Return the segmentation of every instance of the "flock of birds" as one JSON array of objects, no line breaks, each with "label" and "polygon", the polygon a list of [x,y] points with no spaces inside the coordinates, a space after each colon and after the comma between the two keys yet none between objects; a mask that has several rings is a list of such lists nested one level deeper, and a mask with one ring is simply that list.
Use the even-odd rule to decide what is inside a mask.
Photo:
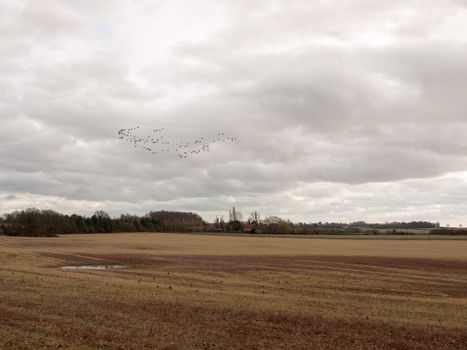
[{"label": "flock of birds", "polygon": [[199,153],[212,151],[211,150],[210,146],[217,143],[221,143],[234,142],[238,141],[238,137],[232,137],[226,136],[224,132],[218,132],[216,137],[212,138],[207,138],[201,137],[192,141],[180,141],[176,142],[168,140],[166,137],[166,128],[153,129],[151,135],[143,136],[139,136],[135,133],[141,128],[138,126],[132,128],[122,129],[118,130],[119,139],[130,144],[135,148],[141,148],[155,156],[171,153],[175,153],[178,158],[184,159]]}]

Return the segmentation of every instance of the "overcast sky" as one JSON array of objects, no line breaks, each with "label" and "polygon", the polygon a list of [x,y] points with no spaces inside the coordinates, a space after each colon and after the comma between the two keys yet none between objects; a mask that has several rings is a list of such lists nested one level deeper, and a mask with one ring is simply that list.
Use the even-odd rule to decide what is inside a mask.
[{"label": "overcast sky", "polygon": [[[124,213],[144,214],[150,210],[194,210],[209,220],[234,205],[245,214],[257,209],[262,214],[306,221],[391,221],[428,220],[455,225],[467,223],[467,0],[394,0],[390,1],[356,0],[313,1],[305,0],[140,0],[0,0],[0,213],[30,207],[88,214],[102,208],[113,215]],[[211,151],[182,160],[174,156],[155,157],[118,140],[117,130],[138,125],[143,129],[163,128],[183,138],[210,137],[221,131],[239,138],[239,142],[214,145]]]}]

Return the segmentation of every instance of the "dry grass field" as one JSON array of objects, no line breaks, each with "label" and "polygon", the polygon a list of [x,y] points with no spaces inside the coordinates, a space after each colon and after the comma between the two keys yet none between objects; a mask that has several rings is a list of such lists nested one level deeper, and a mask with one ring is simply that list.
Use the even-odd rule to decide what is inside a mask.
[{"label": "dry grass field", "polygon": [[[291,349],[467,349],[467,239],[416,239],[326,239],[164,234],[112,234],[108,235],[76,235],[53,238],[22,238],[0,237],[0,349]],[[68,270],[60,267],[80,264],[94,265],[98,264],[125,265],[126,269],[86,270]]]}]

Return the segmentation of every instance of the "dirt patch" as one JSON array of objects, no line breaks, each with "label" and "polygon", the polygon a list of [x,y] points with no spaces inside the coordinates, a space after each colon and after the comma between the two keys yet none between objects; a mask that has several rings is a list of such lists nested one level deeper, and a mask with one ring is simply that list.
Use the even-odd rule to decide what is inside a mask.
[{"label": "dirt patch", "polygon": [[161,256],[146,254],[65,254],[43,253],[42,255],[58,259],[71,265],[88,264],[99,262],[109,265],[113,264],[164,267],[204,268],[225,270],[240,269],[276,268],[293,269],[304,269],[322,266],[341,266],[352,265],[356,268],[361,267],[369,268],[373,267],[435,271],[467,272],[467,261],[438,260],[434,259],[377,257],[327,256],[219,256],[200,255],[188,256],[184,255],[174,256]]}]

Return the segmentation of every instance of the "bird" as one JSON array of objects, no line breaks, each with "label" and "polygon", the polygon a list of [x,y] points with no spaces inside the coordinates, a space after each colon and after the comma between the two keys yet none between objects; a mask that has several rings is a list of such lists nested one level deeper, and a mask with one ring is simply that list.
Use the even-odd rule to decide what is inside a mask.
[{"label": "bird", "polygon": [[118,139],[132,144],[134,148],[141,148],[155,156],[156,156],[160,153],[170,153],[174,152],[179,159],[185,159],[189,156],[199,154],[203,152],[211,152],[212,150],[211,146],[218,143],[235,142],[239,139],[235,137],[226,136],[225,132],[219,131],[214,139],[203,136],[189,141],[185,140],[172,141],[165,127],[151,129],[153,134],[153,135],[141,136],[137,135],[136,131],[142,128],[139,125],[131,128],[122,128],[117,131]]}]

